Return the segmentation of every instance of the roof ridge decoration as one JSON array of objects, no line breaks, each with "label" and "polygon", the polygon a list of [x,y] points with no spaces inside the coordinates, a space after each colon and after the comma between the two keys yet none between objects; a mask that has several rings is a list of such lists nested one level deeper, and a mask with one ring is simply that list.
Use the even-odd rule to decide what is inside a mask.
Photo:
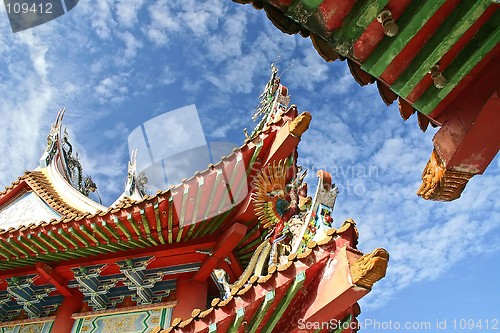
[{"label": "roof ridge decoration", "polygon": [[70,205],[64,201],[51,183],[46,175],[42,171],[38,170],[32,171],[26,171],[24,180],[47,205],[53,209],[58,212],[63,216],[67,216],[71,214],[78,215],[84,213],[77,208]]},{"label": "roof ridge decoration", "polygon": [[450,170],[445,167],[445,163],[435,148],[432,153],[430,158],[422,174],[422,184],[416,194],[428,200],[443,201],[450,201],[459,198],[469,179],[472,179],[473,173]]},{"label": "roof ridge decoration", "polygon": [[[319,180],[314,199],[307,195],[307,183],[303,183],[308,170],[295,174],[290,181],[285,185],[283,180],[277,177],[281,174],[286,175],[285,164],[281,161],[276,164],[268,166],[267,170],[262,170],[256,183],[256,194],[254,204],[255,210],[260,222],[265,222],[264,228],[269,227],[269,222],[274,220],[272,231],[268,232],[269,241],[271,245],[267,251],[269,258],[269,266],[282,264],[287,262],[289,256],[295,256],[304,252],[310,242],[322,243],[328,236],[326,232],[332,228],[333,220],[331,216],[337,193],[337,188],[331,184],[331,176],[328,172],[320,170],[317,175]],[[280,214],[280,202],[285,198],[289,200],[284,212]],[[261,262],[257,268],[261,271],[265,263]],[[266,195],[268,201],[262,204]],[[264,192],[269,189],[273,191]],[[258,254],[258,250],[254,256]]]},{"label": "roof ridge decoration", "polygon": [[147,194],[146,189],[146,185],[149,179],[142,173],[138,174],[136,161],[137,155],[137,149],[132,149],[131,156],[128,165],[127,182],[126,180],[124,191],[118,198],[110,207],[115,207],[121,203],[132,200],[134,201],[138,201],[144,198]]},{"label": "roof ridge decoration", "polygon": [[[256,176],[252,197],[255,213],[263,229],[270,229],[264,239],[254,252],[248,265],[238,280],[232,284],[228,284],[220,270],[214,271],[214,279],[222,294],[222,298],[226,300],[229,295],[227,291],[231,289],[231,294],[245,285],[249,287],[256,281],[275,271],[277,267],[286,268],[290,266],[290,258],[307,256],[307,249],[313,247],[317,244],[326,244],[332,239],[331,235],[334,231],[332,213],[337,193],[337,187],[331,183],[332,177],[328,172],[321,170],[317,173],[319,179],[316,194],[314,199],[307,195],[307,183],[303,182],[308,170],[301,171],[301,166],[294,171],[294,166],[288,167],[288,160],[280,160],[269,165]],[[287,174],[294,172],[291,180],[287,182]],[[346,221],[349,225],[355,222]]]},{"label": "roof ridge decoration", "polygon": [[52,126],[47,139],[47,147],[40,160],[40,167],[45,168],[54,163],[57,169],[67,182],[85,196],[88,196],[90,192],[94,192],[98,189],[90,176],[82,176],[83,169],[78,156],[78,151],[73,157],[73,147],[69,140],[69,136],[66,127],[63,133],[62,123],[66,108],[59,109],[56,120]]},{"label": "roof ridge decoration", "polygon": [[381,279],[385,274],[389,257],[389,253],[385,249],[381,248],[377,248],[371,253],[365,255],[358,259],[350,268],[352,276],[353,283],[364,287],[368,289],[371,289],[375,282]]},{"label": "roof ridge decoration", "polygon": [[259,98],[259,103],[251,119],[255,121],[261,117],[262,117],[249,137],[244,129],[247,136],[247,141],[251,140],[261,132],[266,126],[279,120],[284,113],[286,113],[290,101],[290,97],[288,94],[288,89],[280,83],[281,81],[276,64],[272,62],[271,67],[271,76]]}]

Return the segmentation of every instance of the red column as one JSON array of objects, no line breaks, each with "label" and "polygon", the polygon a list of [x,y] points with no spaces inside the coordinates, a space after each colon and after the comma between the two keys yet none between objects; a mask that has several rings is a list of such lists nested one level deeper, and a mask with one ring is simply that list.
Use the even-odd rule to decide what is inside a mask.
[{"label": "red column", "polygon": [[51,330],[52,333],[70,333],[73,327],[74,319],[71,317],[73,313],[80,311],[82,306],[83,300],[83,294],[77,290],[73,291],[73,296],[65,296],[62,303],[59,307],[57,312],[56,319]]},{"label": "red column", "polygon": [[172,318],[176,318],[187,319],[191,317],[191,312],[195,309],[199,309],[203,310],[206,309],[207,297],[207,281],[202,282],[193,280],[186,280],[177,282],[176,291],[177,304],[174,308]]}]

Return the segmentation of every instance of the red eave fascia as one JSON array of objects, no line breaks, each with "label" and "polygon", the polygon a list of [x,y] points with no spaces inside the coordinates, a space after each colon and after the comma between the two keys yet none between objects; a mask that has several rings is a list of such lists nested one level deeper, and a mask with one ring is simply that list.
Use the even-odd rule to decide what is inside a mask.
[{"label": "red eave fascia", "polygon": [[25,173],[25,175],[20,177],[10,185],[6,187],[4,191],[0,193],[0,207],[6,204],[11,200],[24,191],[27,191],[31,189],[25,179],[26,175]]}]

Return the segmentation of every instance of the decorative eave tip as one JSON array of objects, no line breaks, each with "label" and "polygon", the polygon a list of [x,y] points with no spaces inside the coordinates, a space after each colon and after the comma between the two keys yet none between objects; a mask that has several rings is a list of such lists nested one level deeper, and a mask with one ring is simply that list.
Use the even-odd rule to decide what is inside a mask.
[{"label": "decorative eave tip", "polygon": [[45,168],[50,164],[57,152],[58,146],[58,141],[62,135],[61,128],[62,121],[66,110],[67,109],[63,108],[59,110],[56,119],[57,120],[53,123],[48,136],[47,137],[47,146],[45,151],[40,159],[39,164],[41,168]]},{"label": "decorative eave tip", "polygon": [[[84,212],[95,213],[106,209],[102,204],[96,185],[90,175],[84,176],[83,169],[79,159],[78,152],[73,153],[73,146],[70,141],[66,128],[63,129],[62,124],[66,109],[60,109],[47,137],[47,145],[45,150],[40,159],[37,170],[43,173],[54,190],[60,197],[64,201],[70,206],[80,211]],[[89,197],[90,192],[94,192],[99,200],[99,204]]]},{"label": "decorative eave tip", "polygon": [[305,111],[294,119],[290,124],[290,133],[296,137],[301,139],[301,135],[309,128],[310,123],[312,119],[312,115],[309,112]]},{"label": "decorative eave tip", "polygon": [[364,255],[355,262],[350,268],[353,283],[364,288],[371,289],[376,282],[385,276],[389,260],[389,254],[384,248],[377,248],[371,253]]},{"label": "decorative eave tip", "polygon": [[47,146],[45,151],[40,159],[39,166],[42,169],[51,166],[73,187],[87,197],[90,192],[94,192],[98,189],[91,176],[83,176],[83,169],[78,156],[78,151],[73,157],[73,147],[70,142],[68,133],[66,128],[62,129],[62,123],[66,108],[61,108],[58,113],[56,120],[52,126],[47,139]]},{"label": "decorative eave tip", "polygon": [[137,153],[137,149],[133,149],[131,153],[131,157],[128,166],[128,170],[127,181],[125,187],[125,195],[134,199],[139,200],[143,198],[146,194],[145,186],[148,180],[144,174],[138,174],[136,164]]}]

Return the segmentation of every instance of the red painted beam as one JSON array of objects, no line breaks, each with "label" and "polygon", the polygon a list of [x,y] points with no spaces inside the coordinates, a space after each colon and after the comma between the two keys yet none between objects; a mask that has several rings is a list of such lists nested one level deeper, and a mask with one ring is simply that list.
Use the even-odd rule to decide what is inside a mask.
[{"label": "red painted beam", "polygon": [[276,135],[276,138],[270,150],[265,164],[269,164],[274,161],[278,161],[287,158],[294,150],[297,146],[301,139],[293,135],[290,131],[289,125],[285,123],[285,126],[281,127]]},{"label": "red painted beam", "polygon": [[301,318],[305,322],[328,322],[332,317],[336,317],[354,304],[358,300],[368,293],[368,289],[353,285],[350,279],[350,272],[348,254],[345,246],[338,251],[336,255],[332,254],[329,263],[327,263],[322,273],[322,277],[316,289],[314,294],[305,305],[306,311]]},{"label": "red painted beam", "polygon": [[500,118],[498,117],[500,89],[498,85],[498,77],[500,77],[500,64],[498,57],[500,46],[496,46],[496,57],[492,57],[488,63],[482,65],[483,69],[476,75],[474,80],[468,78],[468,84],[462,89],[468,93],[462,93],[458,96],[442,111],[438,120],[442,121],[443,126],[436,134],[433,140],[436,148],[440,156],[449,170],[469,172],[481,175],[498,151],[500,143]]},{"label": "red painted beam", "polygon": [[54,271],[54,269],[46,264],[38,262],[34,265],[36,269],[40,275],[47,279],[47,281],[53,285],[63,296],[68,297],[73,297],[73,294],[66,285],[67,283],[64,278]]},{"label": "red painted beam", "polygon": [[247,230],[246,226],[240,223],[234,223],[220,238],[217,242],[217,245],[213,251],[213,255],[208,258],[202,265],[199,271],[195,274],[194,280],[199,281],[205,281],[209,277],[212,272],[214,268],[216,268],[219,262],[229,255],[245,235]]},{"label": "red painted beam", "polygon": [[478,108],[479,112],[475,112],[467,107],[457,110],[452,119],[448,120],[436,134],[434,138],[434,144],[440,155],[445,161],[446,169],[451,170],[476,174],[482,174],[486,168],[498,152],[500,148],[500,118],[498,113],[500,109],[500,99],[499,94],[496,90],[487,100],[483,107]]},{"label": "red painted beam", "polygon": [[176,287],[176,296],[178,303],[174,308],[172,314],[172,318],[180,318],[184,319],[191,318],[191,314],[194,309],[206,309],[207,290],[207,281],[199,282],[201,281],[188,280],[183,281],[178,281]]}]

